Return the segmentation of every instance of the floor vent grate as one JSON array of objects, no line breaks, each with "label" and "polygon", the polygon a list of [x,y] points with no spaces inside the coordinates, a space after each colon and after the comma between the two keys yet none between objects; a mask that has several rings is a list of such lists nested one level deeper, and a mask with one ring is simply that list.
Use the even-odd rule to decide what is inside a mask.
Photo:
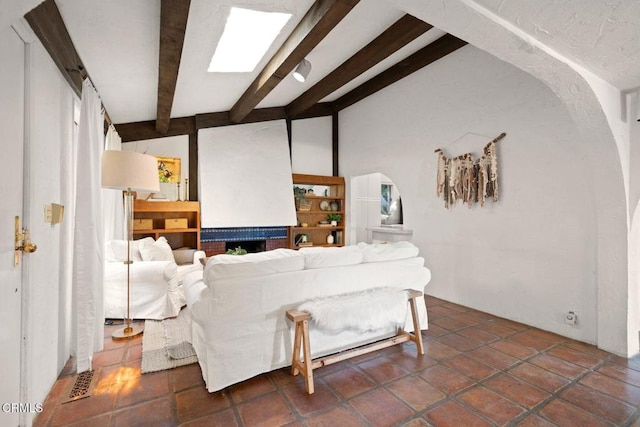
[{"label": "floor vent grate", "polygon": [[93,383],[94,375],[95,371],[91,370],[92,371],[86,371],[76,375],[76,378],[70,391],[62,403],[65,403],[88,397],[90,396],[93,389]]}]

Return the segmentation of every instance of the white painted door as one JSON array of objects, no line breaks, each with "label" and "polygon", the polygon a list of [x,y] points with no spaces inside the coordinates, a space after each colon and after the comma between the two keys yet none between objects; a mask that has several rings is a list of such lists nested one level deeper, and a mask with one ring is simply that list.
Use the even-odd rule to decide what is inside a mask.
[{"label": "white painted door", "polygon": [[14,216],[19,216],[22,225],[23,213],[23,169],[24,119],[24,43],[9,26],[0,29],[0,107],[0,161],[2,165],[2,177],[0,181],[0,374],[0,426],[17,426],[19,422],[19,414],[10,403],[20,403],[21,305],[22,261],[19,266],[14,266]]}]

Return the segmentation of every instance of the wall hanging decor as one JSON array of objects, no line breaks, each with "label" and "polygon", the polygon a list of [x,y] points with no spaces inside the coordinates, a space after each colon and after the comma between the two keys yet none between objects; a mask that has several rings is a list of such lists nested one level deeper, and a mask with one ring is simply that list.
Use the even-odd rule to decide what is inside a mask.
[{"label": "wall hanging decor", "polygon": [[506,136],[506,133],[502,133],[484,146],[484,154],[479,158],[474,160],[471,154],[467,153],[453,158],[447,158],[441,148],[434,151],[438,156],[436,196],[443,198],[447,209],[454,205],[459,200],[467,204],[470,209],[474,202],[484,206],[485,201],[489,199],[495,202],[498,198],[498,174],[497,151],[497,142]]}]

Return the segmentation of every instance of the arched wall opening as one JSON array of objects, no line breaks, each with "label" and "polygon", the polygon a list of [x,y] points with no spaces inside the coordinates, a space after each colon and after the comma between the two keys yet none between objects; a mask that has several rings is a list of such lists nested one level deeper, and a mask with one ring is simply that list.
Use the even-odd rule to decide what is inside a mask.
[{"label": "arched wall opening", "polygon": [[379,172],[374,172],[352,177],[350,181],[350,198],[349,205],[351,209],[351,219],[348,233],[351,242],[360,242],[375,243],[399,241],[410,241],[412,232],[404,227],[404,209],[400,187],[388,176]]}]

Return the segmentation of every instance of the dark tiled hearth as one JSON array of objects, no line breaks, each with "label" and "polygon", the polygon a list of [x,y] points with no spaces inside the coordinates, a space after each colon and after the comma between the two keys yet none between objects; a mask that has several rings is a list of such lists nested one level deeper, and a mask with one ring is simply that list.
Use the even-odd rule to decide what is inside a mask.
[{"label": "dark tiled hearth", "polygon": [[418,358],[412,343],[393,347],[316,370],[316,393],[311,396],[306,395],[301,377],[292,377],[287,368],[265,374],[212,394],[206,393],[198,364],[140,376],[141,338],[116,343],[108,336],[117,327],[105,327],[105,350],[94,357],[99,382],[91,397],[60,405],[61,393],[74,377],[72,360],[54,386],[35,422],[36,426],[275,426],[375,426],[396,425],[419,426],[480,426],[503,425],[534,426],[640,426],[640,356],[629,360],[601,351],[594,347],[428,296],[430,330],[424,333],[426,354]]}]

